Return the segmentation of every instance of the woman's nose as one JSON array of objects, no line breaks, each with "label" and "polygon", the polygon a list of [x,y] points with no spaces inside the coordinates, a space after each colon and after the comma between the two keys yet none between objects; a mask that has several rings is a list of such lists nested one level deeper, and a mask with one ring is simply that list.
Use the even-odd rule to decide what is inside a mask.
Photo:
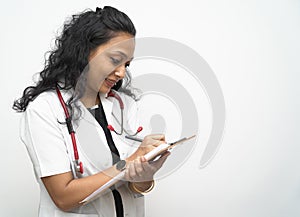
[{"label": "woman's nose", "polygon": [[125,77],[126,73],[126,67],[125,66],[121,66],[115,69],[115,73],[113,73],[121,79],[123,79]]}]

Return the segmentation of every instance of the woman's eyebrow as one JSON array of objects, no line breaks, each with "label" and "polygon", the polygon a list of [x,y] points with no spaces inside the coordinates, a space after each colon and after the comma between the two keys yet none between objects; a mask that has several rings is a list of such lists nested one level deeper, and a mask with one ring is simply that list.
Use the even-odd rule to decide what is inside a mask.
[{"label": "woman's eyebrow", "polygon": [[[117,53],[124,57],[124,59],[127,59],[129,57],[123,52],[118,50],[116,51],[112,51]],[[134,57],[132,57],[131,56],[130,61],[134,59]]]},{"label": "woman's eyebrow", "polygon": [[125,58],[127,58],[127,56],[124,52],[117,50],[111,52],[117,53],[124,57]]}]

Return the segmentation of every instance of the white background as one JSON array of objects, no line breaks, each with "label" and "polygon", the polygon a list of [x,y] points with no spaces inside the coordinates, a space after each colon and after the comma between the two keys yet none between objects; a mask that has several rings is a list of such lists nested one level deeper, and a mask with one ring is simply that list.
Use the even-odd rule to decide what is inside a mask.
[{"label": "white background", "polygon": [[36,216],[39,198],[37,185],[35,181],[31,163],[25,148],[18,138],[18,123],[20,115],[11,110],[12,103],[31,82],[33,74],[42,70],[44,53],[50,49],[50,43],[54,38],[56,30],[61,26],[65,18],[86,8],[93,8],[97,6],[112,5],[128,14],[135,24],[138,32],[137,37],[151,36],[169,38],[183,43],[197,51],[209,63],[216,75],[224,93],[226,105],[226,130],[221,148],[212,162],[204,169],[198,170],[201,153],[197,148],[183,167],[157,184],[156,190],[147,196],[147,217],[175,216],[238,217],[293,217],[300,216],[300,137],[299,128],[300,115],[299,58],[300,42],[300,0],[255,0],[249,1],[232,0],[228,1],[216,0],[207,1],[197,0],[173,1],[169,0],[133,1],[70,1],[11,0],[1,3],[1,52],[0,56],[1,66],[1,91],[2,95],[1,106],[1,155],[0,216]]}]

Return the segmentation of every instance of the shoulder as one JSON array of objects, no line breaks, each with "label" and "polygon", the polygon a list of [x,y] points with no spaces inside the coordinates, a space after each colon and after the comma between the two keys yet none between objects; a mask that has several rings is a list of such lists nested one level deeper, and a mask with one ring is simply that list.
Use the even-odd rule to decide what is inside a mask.
[{"label": "shoulder", "polygon": [[[26,111],[36,111],[44,113],[48,113],[49,112],[54,113],[55,110],[61,109],[61,105],[57,94],[55,90],[48,90],[38,95],[33,101],[29,103],[27,108]],[[69,99],[71,95],[71,91],[69,91],[61,90],[61,93],[65,102]]]},{"label": "shoulder", "polygon": [[38,95],[33,101],[29,103],[27,108],[26,111],[29,110],[38,110],[42,109],[49,108],[50,104],[55,102],[55,96],[57,99],[57,96],[54,90],[52,91],[46,91]]}]

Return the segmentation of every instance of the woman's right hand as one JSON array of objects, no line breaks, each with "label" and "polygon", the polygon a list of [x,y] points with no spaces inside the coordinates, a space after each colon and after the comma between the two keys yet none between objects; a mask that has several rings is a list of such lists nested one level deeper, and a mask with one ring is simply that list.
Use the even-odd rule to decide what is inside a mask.
[{"label": "woman's right hand", "polygon": [[135,152],[128,158],[125,160],[132,161],[138,158],[139,157],[143,156],[158,146],[164,143],[166,143],[165,140],[165,136],[162,134],[152,134],[145,137],[141,144]]}]

